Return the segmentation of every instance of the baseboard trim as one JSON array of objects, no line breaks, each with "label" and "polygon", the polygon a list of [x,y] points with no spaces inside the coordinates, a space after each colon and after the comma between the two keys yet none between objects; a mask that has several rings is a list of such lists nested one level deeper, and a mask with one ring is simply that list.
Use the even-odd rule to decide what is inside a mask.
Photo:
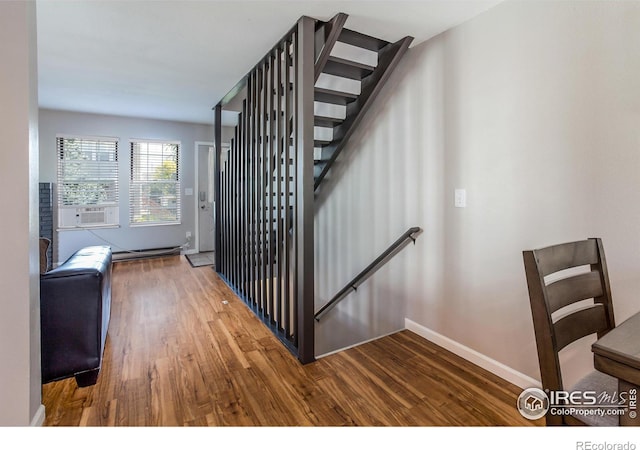
[{"label": "baseboard trim", "polygon": [[487,356],[430,329],[409,319],[405,319],[405,325],[407,329],[459,356],[513,384],[524,389],[531,387],[536,387],[541,388],[541,383],[537,380],[513,369]]},{"label": "baseboard trim", "polygon": [[39,427],[43,426],[45,419],[45,407],[42,403],[38,408],[31,421],[30,426],[35,427]]},{"label": "baseboard trim", "polygon": [[167,248],[161,248],[115,252],[112,255],[112,262],[128,261],[149,258],[172,256],[177,256],[181,254],[181,250],[180,247],[171,247]]}]

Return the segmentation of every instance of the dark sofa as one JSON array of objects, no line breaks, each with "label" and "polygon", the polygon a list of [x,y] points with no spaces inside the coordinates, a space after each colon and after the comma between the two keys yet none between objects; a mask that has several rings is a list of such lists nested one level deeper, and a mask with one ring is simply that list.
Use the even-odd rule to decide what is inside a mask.
[{"label": "dark sofa", "polygon": [[45,383],[74,376],[79,387],[83,387],[95,384],[100,370],[110,317],[112,251],[107,245],[82,248],[56,269],[42,273],[40,277],[41,293],[41,348],[42,382]]}]

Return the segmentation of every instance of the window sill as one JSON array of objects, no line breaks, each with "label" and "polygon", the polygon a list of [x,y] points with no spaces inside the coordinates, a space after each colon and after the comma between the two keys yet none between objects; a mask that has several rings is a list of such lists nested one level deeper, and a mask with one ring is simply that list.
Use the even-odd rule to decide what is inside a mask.
[{"label": "window sill", "polygon": [[163,226],[178,226],[183,224],[180,222],[176,222],[174,223],[142,223],[138,224],[130,223],[129,226],[131,228],[152,227]]},{"label": "window sill", "polygon": [[86,226],[64,227],[60,227],[56,228],[56,232],[73,231],[91,230],[100,229],[114,229],[121,228],[121,226],[119,225],[96,225],[94,226]]}]

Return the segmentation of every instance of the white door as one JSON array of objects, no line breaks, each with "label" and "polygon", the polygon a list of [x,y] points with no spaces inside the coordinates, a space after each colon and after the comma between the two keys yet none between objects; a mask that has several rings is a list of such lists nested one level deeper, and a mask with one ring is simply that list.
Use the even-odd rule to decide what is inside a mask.
[{"label": "white door", "polygon": [[214,150],[212,146],[199,144],[197,152],[198,154],[198,201],[199,221],[198,225],[199,229],[199,252],[214,251],[214,237],[215,235],[214,222],[213,191],[209,183],[214,175],[212,165],[209,159],[209,152]]}]

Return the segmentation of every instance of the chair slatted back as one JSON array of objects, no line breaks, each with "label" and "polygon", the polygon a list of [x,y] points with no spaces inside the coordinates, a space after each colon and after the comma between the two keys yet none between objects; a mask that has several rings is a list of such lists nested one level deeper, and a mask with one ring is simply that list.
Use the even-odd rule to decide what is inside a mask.
[{"label": "chair slatted back", "polygon": [[[601,239],[593,238],[587,240],[556,245],[536,250],[523,251],[523,255],[539,359],[543,388],[551,390],[563,390],[563,385],[558,352],[571,343],[585,336],[596,333],[600,338],[615,326],[607,266]],[[589,266],[589,272],[571,275],[551,282],[546,281],[545,277],[552,275],[559,276],[558,272],[582,266]],[[576,303],[593,297],[593,304],[579,308],[570,308],[571,312],[564,314],[561,310]],[[558,311],[559,318],[551,317]]]}]

